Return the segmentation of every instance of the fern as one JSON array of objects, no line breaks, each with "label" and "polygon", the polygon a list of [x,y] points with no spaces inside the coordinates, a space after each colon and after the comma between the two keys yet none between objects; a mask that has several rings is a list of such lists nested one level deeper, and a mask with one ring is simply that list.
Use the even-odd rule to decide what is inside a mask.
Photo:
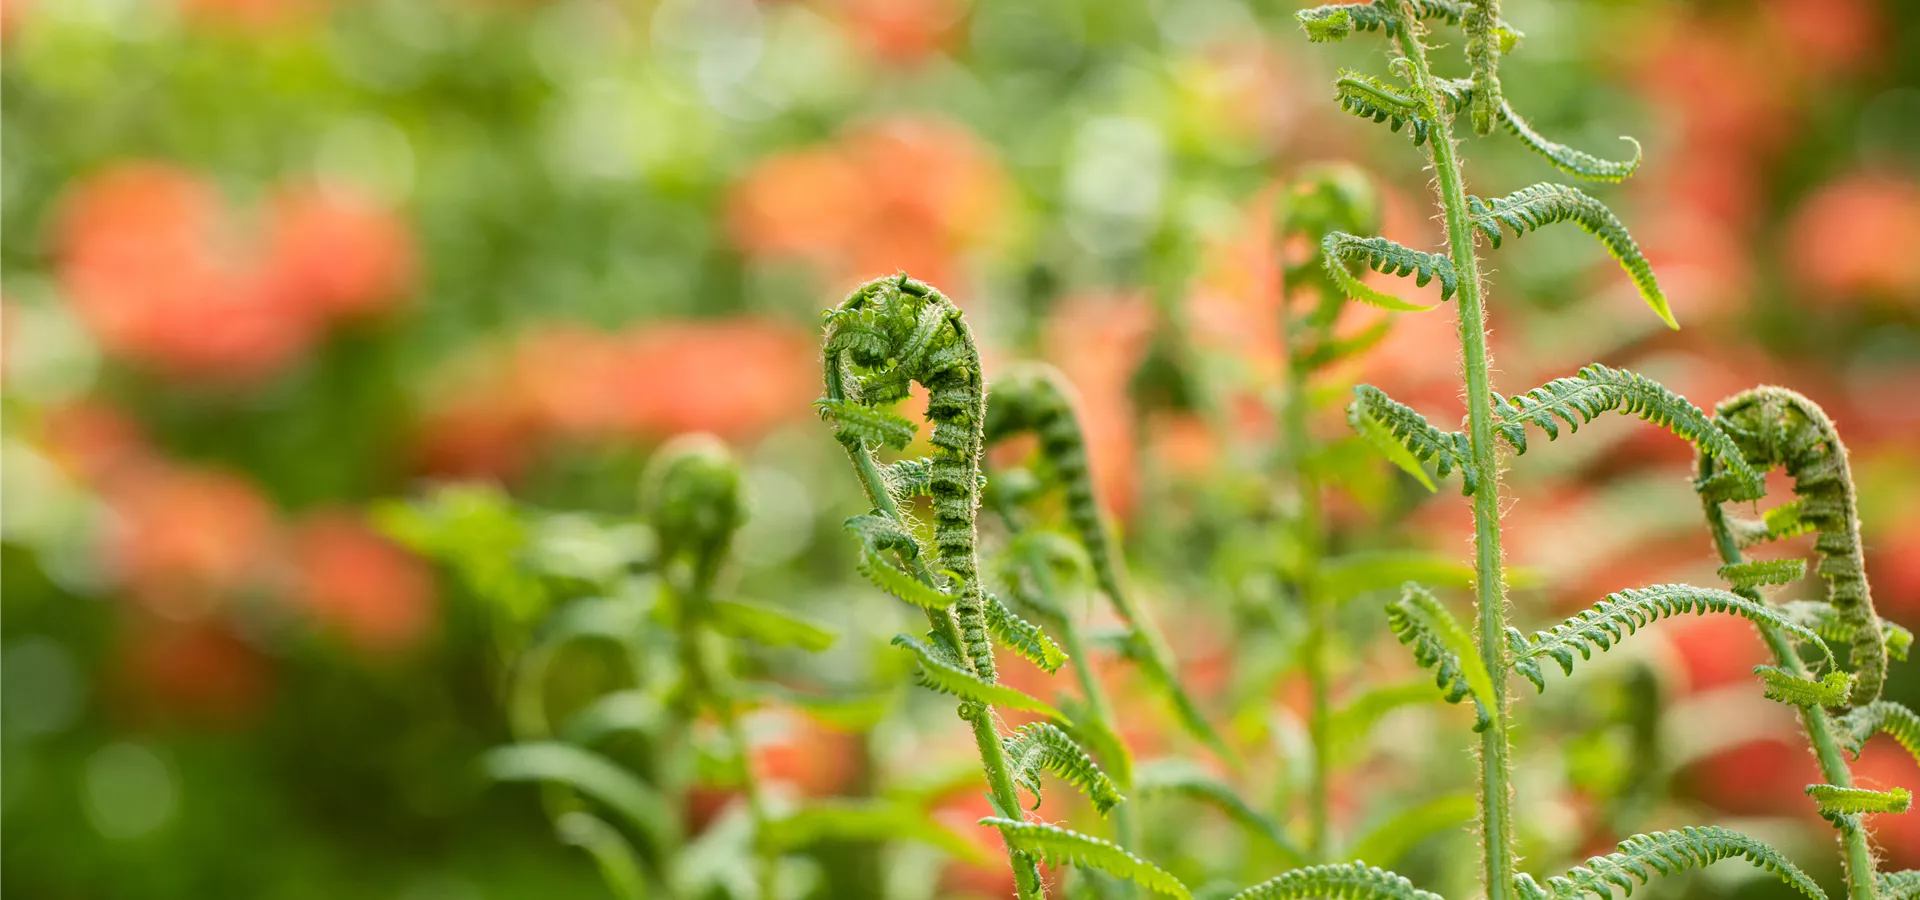
[{"label": "fern", "polygon": [[1729,582],[1736,590],[1757,588],[1762,586],[1783,585],[1804,577],[1806,570],[1805,560],[1797,558],[1782,558],[1778,559],[1756,560],[1722,566],[1717,570],[1720,577]]},{"label": "fern", "polygon": [[1039,626],[1024,620],[1010,610],[996,597],[987,595],[987,616],[988,628],[999,641],[1050,674],[1056,672],[1067,660],[1067,655]]},{"label": "fern", "polygon": [[856,569],[877,587],[896,598],[927,610],[945,610],[956,604],[961,599],[956,595],[947,593],[928,585],[900,570],[869,549],[856,564]]},{"label": "fern", "polygon": [[1670,328],[1679,328],[1650,265],[1620,220],[1600,201],[1573,187],[1544,182],[1491,201],[1476,197],[1468,197],[1471,224],[1481,232],[1495,249],[1502,245],[1502,225],[1519,236],[1549,224],[1570,221],[1601,241],[1632,278],[1643,299]]},{"label": "fern", "polygon": [[1875,615],[1861,547],[1853,483],[1846,450],[1833,425],[1820,407],[1801,395],[1775,386],[1746,391],[1720,404],[1717,411],[1719,425],[1755,467],[1784,466],[1798,501],[1795,517],[1816,530],[1815,550],[1821,558],[1815,572],[1827,583],[1826,602],[1852,631],[1849,664],[1856,679],[1850,703],[1863,706],[1877,699],[1885,679],[1888,660],[1887,640],[1880,619]]},{"label": "fern", "polygon": [[1564,173],[1588,180],[1614,182],[1623,180],[1636,172],[1642,160],[1642,149],[1638,141],[1625,135],[1620,138],[1632,144],[1633,154],[1630,159],[1622,161],[1608,160],[1552,141],[1540,134],[1503,99],[1498,103],[1498,114],[1505,127],[1524,144]]},{"label": "fern", "polygon": [[1360,117],[1386,123],[1395,132],[1410,124],[1410,135],[1415,146],[1425,143],[1432,127],[1432,112],[1421,107],[1419,101],[1401,94],[1376,78],[1356,73],[1343,71],[1336,83],[1336,97],[1342,109]]},{"label": "fern", "polygon": [[1908,870],[1894,873],[1883,873],[1876,876],[1876,886],[1881,895],[1881,900],[1920,900],[1920,870]]},{"label": "fern", "polygon": [[1180,881],[1170,874],[1109,842],[1048,824],[1019,822],[999,817],[985,817],[979,823],[997,828],[1010,848],[1042,858],[1055,865],[1071,865],[1096,871],[1127,880],[1160,896],[1189,900],[1190,892]]},{"label": "fern", "polygon": [[[1794,601],[1775,607],[1788,619],[1813,631],[1830,644],[1852,642],[1856,629],[1851,622],[1841,617],[1834,607],[1822,601]],[[1879,622],[1887,656],[1894,661],[1906,661],[1913,642],[1913,633],[1904,627],[1881,618]]]},{"label": "fern", "polygon": [[1857,758],[1868,740],[1877,733],[1888,734],[1920,762],[1920,715],[1904,705],[1888,701],[1876,701],[1865,706],[1854,708],[1836,720],[1841,727],[1842,746]]},{"label": "fern", "polygon": [[1052,718],[1065,720],[1065,716],[1053,707],[1014,688],[986,681],[966,670],[962,661],[952,652],[943,650],[907,635],[897,635],[892,643],[911,652],[920,664],[919,680],[923,686],[954,696],[969,703],[1033,712]]},{"label": "fern", "polygon": [[1889,791],[1875,791],[1869,789],[1822,784],[1808,785],[1805,793],[1815,801],[1822,815],[1831,819],[1866,814],[1905,813],[1911,805],[1911,793],[1903,788],[1894,788]]},{"label": "fern", "polygon": [[1346,865],[1323,865],[1293,870],[1233,895],[1231,900],[1442,900],[1440,895],[1418,889],[1405,877],[1357,861]]},{"label": "fern", "polygon": [[1778,877],[1785,883],[1813,900],[1826,900],[1826,895],[1811,878],[1771,846],[1740,833],[1717,827],[1688,827],[1683,829],[1636,835],[1621,842],[1616,853],[1593,858],[1562,876],[1551,877],[1544,888],[1526,874],[1516,876],[1515,887],[1522,900],[1578,900],[1589,895],[1606,900],[1631,894],[1638,885],[1648,883],[1655,873],[1668,876],[1692,868],[1701,868],[1721,860],[1740,858]]},{"label": "fern", "polygon": [[816,407],[822,418],[835,424],[835,438],[848,446],[882,446],[897,450],[905,448],[913,439],[917,430],[910,420],[888,410],[871,408],[849,400],[822,400],[816,401]]},{"label": "fern", "polygon": [[1764,490],[1764,479],[1748,465],[1739,449],[1697,406],[1654,381],[1636,373],[1590,363],[1572,377],[1556,379],[1511,399],[1495,394],[1499,434],[1521,455],[1528,450],[1524,425],[1531,424],[1557,439],[1562,421],[1571,432],[1610,410],[1637,417],[1675,433],[1726,467],[1738,485],[1734,495],[1751,500]]},{"label": "fern", "polygon": [[1025,725],[1004,741],[1012,777],[1034,796],[1037,809],[1041,792],[1040,771],[1049,771],[1081,790],[1103,815],[1125,799],[1113,781],[1066,732],[1054,725],[1042,722]]},{"label": "fern", "polygon": [[1329,232],[1322,242],[1323,263],[1327,276],[1351,299],[1387,310],[1421,311],[1433,308],[1408,302],[1369,288],[1352,273],[1351,266],[1362,265],[1374,271],[1402,276],[1413,275],[1417,285],[1423,287],[1437,278],[1440,283],[1442,302],[1451,298],[1459,286],[1451,261],[1445,256],[1413,250],[1383,237],[1364,238],[1342,232]]},{"label": "fern", "polygon": [[1471,495],[1477,486],[1477,479],[1469,462],[1471,457],[1467,435],[1459,432],[1442,432],[1416,411],[1393,400],[1375,386],[1361,384],[1354,388],[1355,399],[1348,407],[1349,424],[1399,467],[1413,475],[1432,491],[1435,487],[1419,463],[1432,462],[1439,476],[1444,478],[1457,468],[1463,481],[1462,494]]},{"label": "fern", "polygon": [[1665,584],[1616,592],[1559,625],[1526,639],[1518,629],[1509,628],[1507,633],[1513,668],[1544,692],[1545,682],[1539,662],[1541,656],[1554,659],[1566,675],[1572,675],[1575,654],[1589,660],[1594,652],[1606,650],[1623,637],[1652,622],[1684,613],[1703,615],[1710,612],[1736,614],[1758,625],[1775,627],[1817,647],[1830,658],[1826,645],[1814,632],[1792,622],[1766,604],[1726,591],[1688,585]]},{"label": "fern", "polygon": [[1469,634],[1432,594],[1416,584],[1408,583],[1403,588],[1402,597],[1387,606],[1388,625],[1400,642],[1412,647],[1417,664],[1436,671],[1436,684],[1444,691],[1447,702],[1458,703],[1464,699],[1472,699],[1477,714],[1476,731],[1489,726],[1492,714],[1487,704],[1494,694],[1491,678]]},{"label": "fern", "polygon": [[1482,135],[1491,134],[1496,124],[1496,107],[1502,105],[1501,88],[1497,70],[1499,59],[1504,51],[1501,38],[1496,32],[1499,16],[1499,0],[1470,0],[1460,23],[1466,35],[1465,51],[1471,70],[1473,93],[1470,118],[1475,132]]},{"label": "fern", "polygon": [[1835,707],[1844,705],[1852,684],[1852,677],[1841,671],[1831,671],[1818,679],[1806,678],[1776,667],[1761,665],[1753,670],[1764,682],[1764,697],[1794,706],[1811,707]]}]

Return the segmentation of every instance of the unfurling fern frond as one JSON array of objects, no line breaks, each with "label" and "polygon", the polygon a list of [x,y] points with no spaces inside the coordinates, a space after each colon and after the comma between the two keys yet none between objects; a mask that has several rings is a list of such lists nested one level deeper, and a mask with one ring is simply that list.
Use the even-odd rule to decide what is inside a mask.
[{"label": "unfurling fern frond", "polygon": [[914,654],[920,665],[919,681],[925,687],[954,696],[969,703],[1033,712],[1052,718],[1066,719],[1057,709],[1012,687],[985,681],[965,669],[963,663],[956,654],[906,635],[897,635],[892,642]]},{"label": "unfurling fern frond", "polygon": [[1461,19],[1461,25],[1466,37],[1466,55],[1470,64],[1473,93],[1470,119],[1475,132],[1481,135],[1492,134],[1498,117],[1497,110],[1503,103],[1498,72],[1499,59],[1504,51],[1502,39],[1496,30],[1499,23],[1499,0],[1469,0],[1468,7]]},{"label": "unfurling fern frond", "polygon": [[1892,873],[1883,873],[1876,875],[1876,884],[1881,900],[1920,900],[1920,870],[1906,870]]},{"label": "unfurling fern frond", "polygon": [[1470,223],[1484,234],[1495,249],[1502,245],[1502,225],[1519,236],[1549,224],[1570,221],[1601,241],[1634,281],[1643,299],[1670,328],[1679,328],[1650,265],[1621,221],[1600,201],[1573,187],[1543,182],[1507,196],[1490,200],[1469,196]]},{"label": "unfurling fern frond", "polygon": [[1819,406],[1800,394],[1776,386],[1748,390],[1720,404],[1717,421],[1755,468],[1785,467],[1798,501],[1796,518],[1816,529],[1815,550],[1821,558],[1815,572],[1828,583],[1826,601],[1841,622],[1852,628],[1849,666],[1857,678],[1850,702],[1858,707],[1878,699],[1885,678],[1888,658],[1887,639],[1880,620],[1875,614],[1861,546],[1853,482],[1845,448],[1830,420]]},{"label": "unfurling fern frond", "polygon": [[1431,491],[1436,488],[1420,464],[1431,461],[1442,478],[1457,468],[1462,474],[1464,495],[1472,495],[1476,484],[1468,437],[1462,432],[1442,432],[1416,411],[1394,400],[1372,385],[1361,384],[1354,388],[1355,399],[1348,407],[1348,424],[1399,468],[1413,475]]},{"label": "unfurling fern frond", "polygon": [[928,610],[942,610],[952,607],[961,598],[928,585],[898,569],[877,553],[868,550],[856,564],[856,569],[871,582],[885,592],[899,599]]},{"label": "unfurling fern frond", "polygon": [[[1776,607],[1788,619],[1813,631],[1830,644],[1852,642],[1856,629],[1851,622],[1842,618],[1833,607],[1822,601],[1793,601]],[[1884,639],[1885,652],[1890,659],[1903,662],[1907,660],[1913,641],[1913,633],[1904,627],[1881,618],[1879,623]]]},{"label": "unfurling fern frond", "polygon": [[1920,715],[1904,705],[1888,701],[1876,701],[1865,706],[1855,708],[1835,720],[1841,727],[1842,745],[1857,758],[1867,741],[1877,733],[1886,733],[1920,761]]},{"label": "unfurling fern frond", "polygon": [[1804,577],[1806,570],[1805,560],[1798,558],[1777,558],[1773,559],[1753,560],[1740,563],[1724,565],[1717,570],[1720,577],[1727,581],[1737,590],[1787,584]]},{"label": "unfurling fern frond", "polygon": [[1024,726],[1003,741],[1012,777],[1034,796],[1037,809],[1041,795],[1040,773],[1045,770],[1053,773],[1085,793],[1098,811],[1103,815],[1124,799],[1114,782],[1066,732],[1053,724],[1041,722]]},{"label": "unfurling fern frond", "polygon": [[[1227,745],[1203,714],[1178,676],[1171,653],[1150,616],[1136,600],[1125,575],[1122,557],[1110,535],[1091,470],[1075,393],[1060,371],[1040,363],[1012,367],[992,383],[984,433],[986,443],[996,443],[1022,433],[1032,433],[1040,440],[1040,455],[1065,500],[1065,511],[1100,589],[1132,632],[1128,652],[1139,660],[1144,674],[1170,698],[1185,730],[1227,758],[1232,757]],[[1035,546],[1031,550],[1071,561],[1070,555]]]},{"label": "unfurling fern frond", "polygon": [[1748,465],[1738,447],[1696,405],[1649,378],[1632,372],[1590,363],[1573,376],[1557,379],[1510,399],[1496,394],[1497,433],[1523,455],[1527,449],[1524,424],[1531,423],[1556,440],[1563,421],[1571,432],[1611,409],[1668,429],[1725,466],[1731,472],[1734,483],[1726,488],[1732,496],[1750,500],[1764,492],[1764,479]]},{"label": "unfurling fern frond", "polygon": [[[1397,33],[1398,17],[1392,7],[1398,0],[1373,0],[1368,3],[1348,5],[1330,5],[1301,10],[1295,14],[1312,42],[1326,42],[1342,40],[1355,31],[1382,31],[1390,37]],[[1458,0],[1414,0],[1412,7],[1415,17],[1424,20],[1438,20],[1450,25],[1459,25],[1468,5]]]},{"label": "unfurling fern frond", "polygon": [[[996,676],[985,619],[985,595],[979,579],[976,524],[979,496],[985,393],[977,344],[958,307],[933,287],[900,274],[870,281],[826,314],[824,371],[827,396],[818,402],[823,413],[837,423],[837,433],[858,470],[867,476],[871,503],[892,510],[893,498],[872,445],[903,447],[912,439],[912,424],[883,408],[905,396],[916,382],[927,389],[926,418],[933,427],[929,440],[934,452],[925,469],[926,492],[931,496],[934,525],[929,568],[951,578],[959,600],[949,609],[928,612],[940,630],[957,629],[968,668],[990,683]],[[923,581],[933,582],[912,563],[908,569]]]},{"label": "unfurling fern frond", "polygon": [[1836,707],[1844,705],[1852,684],[1852,676],[1838,670],[1830,671],[1818,679],[1803,677],[1777,667],[1763,665],[1755,667],[1754,672],[1764,682],[1764,697],[1793,706]]},{"label": "unfurling fern frond", "polygon": [[1276,821],[1248,805],[1234,788],[1214,777],[1189,760],[1165,759],[1143,763],[1134,773],[1133,793],[1143,799],[1159,796],[1181,796],[1210,804],[1250,832],[1262,838],[1296,862],[1303,858]]},{"label": "unfurling fern frond", "polygon": [[1620,842],[1616,853],[1592,858],[1562,876],[1551,877],[1544,888],[1524,873],[1515,877],[1515,888],[1522,900],[1580,900],[1590,896],[1604,900],[1631,895],[1636,886],[1649,882],[1655,873],[1668,876],[1692,868],[1701,868],[1724,859],[1741,858],[1772,874],[1813,900],[1827,900],[1819,886],[1780,852],[1758,840],[1721,827],[1688,827],[1677,830],[1636,835]]},{"label": "unfurling fern frond", "polygon": [[1503,99],[1499,103],[1498,113],[1505,127],[1528,147],[1546,159],[1557,169],[1575,177],[1595,181],[1618,182],[1634,174],[1642,160],[1642,148],[1638,141],[1626,135],[1620,138],[1632,144],[1633,156],[1625,161],[1608,160],[1550,140],[1540,134]]},{"label": "unfurling fern frond", "polygon": [[1363,238],[1343,232],[1329,232],[1322,240],[1323,265],[1327,274],[1348,298],[1383,309],[1398,311],[1424,311],[1433,307],[1407,302],[1367,286],[1354,275],[1351,266],[1362,265],[1374,271],[1401,276],[1413,275],[1418,286],[1425,286],[1436,278],[1440,281],[1442,302],[1451,298],[1458,288],[1458,281],[1451,260],[1443,255],[1417,251],[1383,237]]},{"label": "unfurling fern frond", "polygon": [[1806,794],[1815,800],[1821,814],[1830,819],[1867,814],[1905,813],[1911,805],[1911,793],[1903,788],[1894,788],[1889,791],[1877,791],[1863,788],[1847,787],[1825,784],[1813,784],[1806,787]]},{"label": "unfurling fern frond", "polygon": [[1190,892],[1177,878],[1112,843],[1049,824],[1021,822],[999,817],[985,817],[979,823],[997,828],[1011,849],[1043,858],[1053,865],[1071,865],[1097,871],[1132,882],[1160,896],[1189,900]]},{"label": "unfurling fern frond", "polygon": [[1469,633],[1430,592],[1416,584],[1408,583],[1403,588],[1402,597],[1387,606],[1388,625],[1400,642],[1410,646],[1419,666],[1435,669],[1437,685],[1446,692],[1446,699],[1453,704],[1471,697],[1477,714],[1476,731],[1483,730],[1491,724],[1491,711],[1487,705],[1495,695],[1491,678]]},{"label": "unfurling fern frond", "polygon": [[1067,655],[1040,627],[1021,618],[1010,610],[995,596],[987,595],[987,620],[989,629],[1000,642],[1050,674],[1056,672],[1067,660]]},{"label": "unfurling fern frond", "polygon": [[1314,866],[1291,871],[1231,896],[1231,900],[1443,900],[1440,895],[1419,889],[1402,876],[1357,861],[1351,864]]},{"label": "unfurling fern frond", "polygon": [[1415,147],[1425,143],[1432,127],[1432,111],[1423,107],[1421,101],[1401,93],[1377,78],[1344,70],[1336,83],[1336,97],[1342,109],[1360,117],[1387,123],[1393,132],[1411,124],[1410,134]]},{"label": "unfurling fern frond", "polygon": [[1825,643],[1812,631],[1794,623],[1764,603],[1722,590],[1687,585],[1665,584],[1616,592],[1548,631],[1537,632],[1528,639],[1517,629],[1509,628],[1507,633],[1513,668],[1543,691],[1545,684],[1539,658],[1549,657],[1557,661],[1565,674],[1572,675],[1575,654],[1589,660],[1596,649],[1604,651],[1626,635],[1654,621],[1684,613],[1705,614],[1711,612],[1736,614],[1757,624],[1781,629],[1801,641],[1816,646],[1831,659]]}]

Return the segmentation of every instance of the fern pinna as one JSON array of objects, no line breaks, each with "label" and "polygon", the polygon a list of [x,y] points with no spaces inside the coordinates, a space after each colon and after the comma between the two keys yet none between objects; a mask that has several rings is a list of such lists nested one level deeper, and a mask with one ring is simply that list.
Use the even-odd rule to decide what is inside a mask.
[{"label": "fern pinna", "polygon": [[[1715,499],[1752,499],[1765,485],[1727,435],[1695,405],[1639,375],[1593,365],[1512,399],[1493,392],[1478,241],[1497,250],[1507,233],[1521,235],[1555,223],[1572,223],[1595,237],[1629,274],[1645,302],[1669,327],[1678,327],[1651,267],[1621,222],[1599,200],[1573,187],[1547,182],[1493,200],[1467,195],[1453,127],[1456,115],[1467,115],[1476,133],[1486,135],[1502,126],[1557,169],[1576,178],[1611,182],[1631,175],[1640,161],[1637,142],[1632,160],[1612,162],[1548,141],[1528,125],[1500,95],[1499,63],[1519,42],[1519,32],[1503,22],[1497,0],[1377,0],[1305,10],[1298,15],[1311,41],[1342,40],[1357,31],[1384,33],[1394,53],[1388,69],[1397,82],[1347,72],[1336,84],[1336,98],[1347,111],[1409,133],[1434,172],[1447,243],[1445,253],[1421,251],[1381,238],[1329,233],[1322,244],[1329,278],[1356,301],[1413,312],[1451,300],[1457,304],[1466,408],[1464,432],[1447,432],[1373,387],[1358,387],[1349,421],[1388,458],[1432,489],[1427,463],[1443,478],[1457,469],[1472,506],[1475,531],[1476,618],[1471,629],[1457,622],[1433,596],[1412,584],[1390,610],[1390,622],[1421,664],[1435,669],[1451,700],[1474,702],[1479,734],[1479,829],[1483,847],[1482,885],[1491,900],[1631,891],[1635,880],[1738,854],[1816,897],[1819,889],[1769,847],[1720,829],[1692,829],[1631,837],[1615,853],[1540,886],[1518,868],[1510,782],[1511,755],[1508,681],[1515,671],[1544,687],[1539,659],[1548,657],[1570,672],[1574,659],[1605,649],[1646,623],[1681,612],[1732,612],[1746,617],[1770,633],[1791,634],[1825,649],[1817,635],[1748,597],[1708,588],[1668,585],[1620,592],[1562,625],[1528,637],[1509,627],[1502,552],[1498,441],[1525,453],[1530,425],[1553,439],[1610,410],[1640,417],[1691,441],[1717,468],[1703,473],[1700,488]],[[1435,76],[1428,60],[1428,23],[1461,27],[1469,79],[1451,80]],[[1418,303],[1397,299],[1358,281],[1358,267],[1441,284],[1438,302]]]},{"label": "fern pinna", "polygon": [[[1087,791],[1104,811],[1125,800],[1065,729],[1074,724],[1048,704],[998,682],[991,643],[996,640],[1053,672],[1065,662],[1065,654],[1044,631],[1024,621],[984,590],[977,549],[987,398],[977,345],[959,309],[935,288],[901,274],[867,282],[825,316],[825,396],[818,405],[852,462],[874,511],[847,523],[863,544],[861,570],[882,590],[922,607],[931,627],[924,640],[903,634],[894,641],[917,656],[922,684],[960,699],[959,715],[971,725],[997,815],[981,821],[999,829],[1008,849],[1020,898],[1045,896],[1037,865],[1041,860],[1074,862],[1171,896],[1187,896],[1178,881],[1113,844],[1052,825],[1022,822],[1016,786],[1036,787],[1038,770],[1052,770]],[[875,455],[881,447],[904,450],[917,432],[911,422],[889,410],[917,384],[926,390],[933,456],[884,464]],[[1033,725],[1010,738],[1001,736],[993,706],[1037,712],[1061,723]],[[933,514],[930,548],[901,506],[922,493],[929,498]]]},{"label": "fern pinna", "polygon": [[[1718,405],[1714,425],[1738,451],[1740,463],[1759,469],[1783,468],[1791,481],[1794,500],[1768,508],[1757,520],[1730,515],[1721,496],[1702,490],[1706,516],[1722,565],[1721,572],[1736,593],[1776,611],[1786,622],[1760,628],[1777,664],[1757,671],[1767,683],[1767,697],[1796,707],[1826,782],[1806,788],[1810,799],[1838,831],[1850,899],[1908,896],[1899,885],[1920,883],[1920,873],[1877,874],[1866,815],[1905,812],[1911,803],[1908,789],[1872,790],[1855,786],[1848,762],[1874,734],[1885,732],[1920,760],[1920,717],[1900,704],[1878,699],[1890,658],[1904,660],[1912,634],[1875,614],[1864,566],[1851,470],[1844,445],[1825,411],[1806,397],[1781,387],[1760,387],[1737,394]],[[1786,584],[1805,576],[1807,567],[1800,558],[1745,560],[1747,548],[1809,532],[1815,533],[1816,573],[1825,585],[1823,600],[1772,605],[1761,596],[1761,586]],[[1830,668],[1817,681],[1792,640],[1808,630],[1849,649],[1846,669]],[[1728,471],[1728,459],[1702,453],[1698,462],[1701,485],[1708,484]],[[1817,691],[1801,686],[1823,682],[1829,686]]]}]

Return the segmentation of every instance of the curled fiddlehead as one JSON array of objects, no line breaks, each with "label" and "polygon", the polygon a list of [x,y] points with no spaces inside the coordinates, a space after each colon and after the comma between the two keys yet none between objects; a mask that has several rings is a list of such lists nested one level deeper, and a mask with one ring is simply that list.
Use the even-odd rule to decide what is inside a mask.
[{"label": "curled fiddlehead", "polygon": [[1135,599],[1126,580],[1123,564],[1105,521],[1090,469],[1087,449],[1072,390],[1058,371],[1039,363],[1014,367],[994,380],[984,429],[987,443],[996,443],[1022,433],[1032,433],[1040,440],[1039,454],[1065,499],[1065,510],[1099,587],[1129,629],[1126,650],[1152,681],[1167,693],[1184,728],[1225,757],[1232,754],[1178,678],[1173,656],[1152,620]]},{"label": "curled fiddlehead", "polygon": [[1125,799],[1115,784],[1065,731],[1049,723],[1041,722],[1023,726],[1004,742],[1013,778],[1035,796],[1037,808],[1040,796],[1039,774],[1043,771],[1051,772],[1086,794],[1097,810],[1103,814]]},{"label": "curled fiddlehead", "polygon": [[1718,423],[1754,468],[1783,467],[1791,479],[1798,504],[1795,517],[1818,532],[1814,548],[1821,558],[1816,571],[1827,583],[1826,601],[1841,622],[1851,630],[1850,669],[1856,677],[1851,704],[1864,705],[1878,698],[1887,671],[1887,639],[1880,619],[1876,616],[1865,571],[1852,478],[1844,445],[1826,414],[1810,400],[1785,388],[1761,387],[1739,394],[1718,406]]},{"label": "curled fiddlehead", "polygon": [[1720,827],[1688,827],[1677,830],[1636,835],[1621,842],[1616,853],[1591,859],[1561,876],[1551,877],[1543,887],[1527,874],[1517,875],[1515,886],[1522,900],[1579,900],[1590,896],[1604,900],[1632,894],[1635,888],[1650,881],[1654,874],[1669,875],[1692,868],[1700,868],[1725,859],[1741,858],[1771,874],[1813,900],[1826,900],[1826,894],[1805,873],[1775,849],[1751,837]]},{"label": "curled fiddlehead", "polygon": [[1502,225],[1519,236],[1553,223],[1571,222],[1601,241],[1612,255],[1631,276],[1643,299],[1671,328],[1679,328],[1651,267],[1636,243],[1619,219],[1600,201],[1574,187],[1542,182],[1506,196],[1489,200],[1469,196],[1470,221],[1496,249],[1502,245]]}]

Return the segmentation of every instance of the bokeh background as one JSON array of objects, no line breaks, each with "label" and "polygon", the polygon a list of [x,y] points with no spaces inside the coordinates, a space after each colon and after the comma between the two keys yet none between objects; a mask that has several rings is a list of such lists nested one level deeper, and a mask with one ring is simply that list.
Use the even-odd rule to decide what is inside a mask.
[{"label": "bokeh background", "polygon": [[[1374,176],[1388,236],[1421,248],[1439,241],[1417,152],[1329,102],[1335,66],[1381,67],[1378,40],[1311,48],[1274,0],[9,0],[0,12],[0,314],[4,335],[0,806],[5,890],[31,898],[346,897],[455,900],[601,895],[587,858],[555,842],[530,789],[485,785],[471,762],[506,735],[498,687],[504,633],[530,628],[539,610],[505,611],[393,539],[373,511],[441,481],[497,484],[521,504],[621,521],[650,449],[681,431],[717,432],[746,459],[754,516],[739,541],[739,594],[787,603],[844,629],[840,649],[798,670],[817,683],[900,684],[906,675],[877,648],[908,619],[855,579],[839,522],[862,507],[837,447],[816,419],[818,312],[861,279],[905,269],[958,299],[996,362],[1038,356],[1061,366],[1083,394],[1097,476],[1189,677],[1257,763],[1247,778],[1284,798],[1304,691],[1284,667],[1290,620],[1248,484],[1250,450],[1275,441],[1270,401],[1283,363],[1271,219],[1278,187],[1313,165],[1353,162]],[[1509,96],[1546,133],[1603,155],[1634,133],[1648,162],[1628,184],[1601,188],[1652,258],[1685,330],[1667,333],[1584,234],[1543,232],[1492,257],[1496,387],[1513,393],[1597,360],[1649,373],[1705,406],[1755,382],[1787,383],[1826,405],[1852,449],[1875,593],[1882,615],[1920,627],[1920,26],[1902,0],[1506,2],[1527,40],[1505,65]],[[1764,653],[1742,621],[1685,618],[1636,637],[1630,661],[1531,702],[1519,784],[1532,861],[1564,863],[1641,828],[1717,820],[1766,834],[1830,880],[1830,834],[1800,792],[1814,770],[1785,709],[1760,700],[1747,671]],[[1624,586],[1713,577],[1681,443],[1622,418],[1515,463],[1508,554],[1538,573],[1516,615],[1532,628]],[[755,769],[793,795],[837,796],[971,752],[938,702],[878,737],[793,712],[758,713]],[[1469,785],[1458,709],[1412,710],[1336,788],[1340,827],[1355,828],[1438,779]],[[1338,540],[1466,550],[1468,509],[1447,491],[1430,498],[1383,470],[1340,493]],[[1385,343],[1337,377],[1371,381],[1443,421],[1458,418],[1452,314],[1402,317]],[[1467,140],[1469,187],[1492,196],[1552,175],[1512,140]],[[898,898],[999,891],[992,874],[930,856],[884,886]],[[1426,842],[1401,869],[1467,897],[1472,840],[1458,830]],[[1372,603],[1348,617],[1353,674],[1409,670]],[[1650,673],[1660,703],[1637,724],[1600,702],[1623,671]],[[1858,766],[1865,782],[1920,787],[1920,769],[1892,743],[1873,743]],[[1184,874],[1221,869],[1170,819],[1155,857]],[[1920,820],[1880,822],[1889,867],[1920,866]],[[1764,896],[1767,889],[1715,870],[1685,897]],[[1124,710],[1143,747],[1178,743],[1160,713]],[[1920,702],[1920,676],[1896,669],[1893,696]],[[565,519],[534,537],[572,554]],[[966,791],[952,811],[961,828],[981,811]]]}]

